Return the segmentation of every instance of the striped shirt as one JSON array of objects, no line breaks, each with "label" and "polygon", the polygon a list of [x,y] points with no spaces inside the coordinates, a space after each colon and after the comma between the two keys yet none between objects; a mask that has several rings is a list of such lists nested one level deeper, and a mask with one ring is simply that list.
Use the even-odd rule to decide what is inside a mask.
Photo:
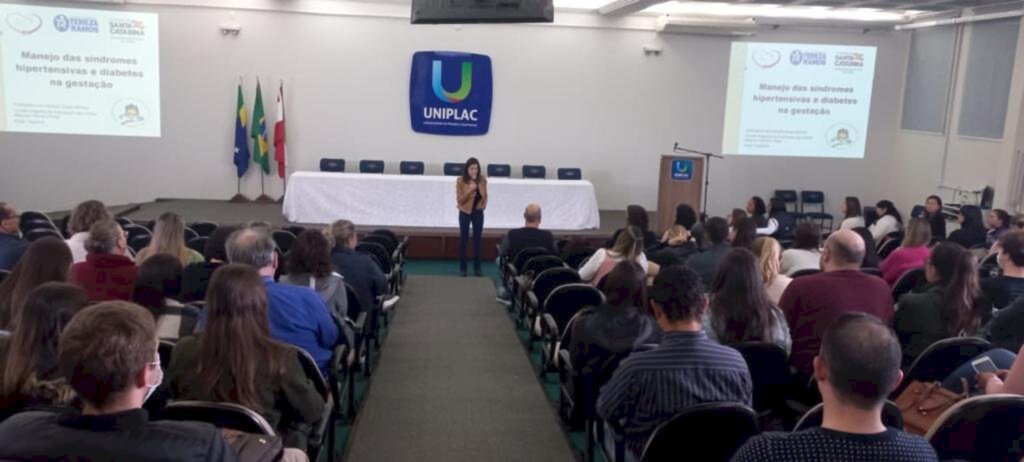
[{"label": "striped shirt", "polygon": [[752,405],[752,382],[745,359],[735,350],[709,340],[704,332],[695,332],[670,332],[663,335],[660,346],[652,350],[635,353],[623,361],[609,382],[602,388],[597,405],[598,414],[606,421],[620,423],[624,431],[626,447],[638,455],[654,429],[688,407],[706,402],[735,402]]}]

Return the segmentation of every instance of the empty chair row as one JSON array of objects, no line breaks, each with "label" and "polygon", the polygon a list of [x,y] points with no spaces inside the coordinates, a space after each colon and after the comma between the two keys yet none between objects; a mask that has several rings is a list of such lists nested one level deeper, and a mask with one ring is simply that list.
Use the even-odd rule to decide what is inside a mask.
[{"label": "empty chair row", "polygon": [[[344,159],[336,158],[321,158],[320,163],[320,172],[345,172],[347,167]],[[400,173],[404,175],[423,175],[426,171],[426,164],[421,161],[401,161],[399,167]],[[545,179],[547,175],[547,167],[540,165],[523,165],[521,169],[522,178],[535,179]],[[382,160],[360,160],[359,165],[359,173],[384,173],[386,163]],[[510,178],[512,174],[512,166],[508,164],[488,164],[486,175],[492,177],[501,177]],[[556,173],[559,180],[582,180],[582,170],[578,168],[558,168]],[[443,174],[447,176],[459,176],[463,174],[465,165],[462,163],[448,162],[443,165]]]}]

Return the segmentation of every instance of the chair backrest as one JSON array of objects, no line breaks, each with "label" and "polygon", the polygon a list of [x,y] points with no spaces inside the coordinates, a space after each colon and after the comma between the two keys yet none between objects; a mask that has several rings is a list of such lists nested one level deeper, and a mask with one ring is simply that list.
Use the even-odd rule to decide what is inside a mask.
[{"label": "chair backrest", "polygon": [[522,170],[522,174],[523,178],[528,178],[541,179],[546,178],[546,167],[541,165],[523,165]]},{"label": "chair backrest", "polygon": [[557,178],[560,180],[582,180],[582,170],[579,168],[557,168]]},{"label": "chair backrest", "polygon": [[150,244],[152,236],[148,234],[140,234],[132,237],[128,239],[128,245],[133,251],[137,253],[139,252]]},{"label": "chair backrest", "polygon": [[923,205],[916,205],[912,208],[910,216],[913,217],[922,217],[926,211],[926,207]]},{"label": "chair backrest", "polygon": [[524,264],[522,273],[527,274],[532,273],[534,276],[550,268],[564,267],[564,264],[558,256],[552,255],[542,255],[531,258]]},{"label": "chair backrest", "polygon": [[391,256],[385,247],[377,243],[364,241],[356,245],[355,250],[358,252],[369,254],[376,258],[382,272],[386,274],[391,272],[392,265]]},{"label": "chair backrest", "polygon": [[745,342],[731,346],[743,356],[747,363],[753,385],[753,408],[760,412],[781,408],[792,380],[786,351],[781,347],[775,344],[767,342]]},{"label": "chair backrest", "polygon": [[551,255],[552,253],[549,249],[538,247],[530,247],[520,251],[513,256],[511,262],[518,273],[522,273],[526,262],[535,257],[545,255]]},{"label": "chair backrest", "polygon": [[465,167],[464,163],[449,162],[444,164],[443,168],[443,172],[445,176],[460,176],[463,174]]},{"label": "chair backrest", "polygon": [[400,173],[404,175],[423,175],[425,171],[425,166],[424,162],[418,161],[400,161]]},{"label": "chair backrest", "polygon": [[972,337],[954,337],[935,342],[927,348],[916,358],[908,369],[902,382],[890,396],[895,399],[913,380],[926,382],[942,381],[961,365],[992,348],[991,343],[983,339]]},{"label": "chair backrest", "polygon": [[360,173],[384,173],[385,164],[383,160],[361,160],[359,164],[359,169]]},{"label": "chair backrest", "polygon": [[192,229],[189,227],[185,227],[184,230],[184,237],[187,243],[188,240],[200,237],[200,234],[196,231]]},{"label": "chair backrest", "polygon": [[381,234],[368,234],[363,236],[362,240],[359,242],[366,242],[378,244],[385,248],[389,255],[393,255],[398,246],[397,242],[389,236]]},{"label": "chair backrest", "polygon": [[300,348],[293,347],[296,353],[303,370],[307,378],[313,383],[314,387],[325,401],[330,397],[330,389],[326,382],[313,357],[306,351]]},{"label": "chair backrest", "polygon": [[207,237],[211,235],[219,226],[215,223],[207,221],[197,221],[192,223],[189,227],[197,233],[201,237]]},{"label": "chair backrest", "polygon": [[[818,403],[804,414],[798,421],[793,430],[795,432],[806,430],[812,428],[816,428],[821,426],[823,421],[823,403]],[[881,417],[883,425],[899,430],[904,428],[902,412],[898,405],[887,399],[883,406]]]},{"label": "chair backrest", "polygon": [[[576,270],[562,266],[547,269],[537,274],[534,279],[531,290],[536,297],[539,304],[545,301],[552,291],[558,287],[564,285],[582,282]],[[542,305],[538,308],[543,309]]]},{"label": "chair backrest", "polygon": [[1019,462],[1024,455],[1024,396],[1009,394],[997,394],[980,396],[961,401],[942,414],[925,437],[936,450],[939,460],[960,460],[1006,462]]},{"label": "chair backrest", "polygon": [[794,272],[791,276],[791,278],[797,278],[810,275],[816,274],[822,272],[818,269],[808,268],[810,269],[805,269]]},{"label": "chair backrest", "polygon": [[695,447],[700,447],[700,460],[704,462],[729,461],[733,454],[750,438],[758,433],[757,415],[753,410],[744,405],[736,403],[706,403],[687,408],[668,421],[658,426],[648,439],[640,460],[645,462],[675,461],[680,460],[680,454],[690,450]]},{"label": "chair backrest", "polygon": [[885,259],[902,244],[902,238],[897,237],[886,240],[877,250],[877,254],[880,259]]},{"label": "chair backrest", "polygon": [[492,177],[511,177],[511,165],[507,164],[489,164],[487,167],[487,176]]},{"label": "chair backrest", "polygon": [[165,369],[168,367],[175,345],[172,341],[160,339],[158,345],[158,353],[161,363],[161,367]]},{"label": "chair backrest", "polygon": [[800,196],[801,197],[800,212],[805,212],[805,207],[809,205],[817,206],[819,212],[824,212],[824,193],[821,191],[815,191],[801,191]]},{"label": "chair backrest", "polygon": [[24,233],[24,237],[27,241],[31,242],[43,237],[51,236],[63,240],[64,238],[57,230],[48,227],[46,228],[37,228],[31,229]]},{"label": "chair backrest", "polygon": [[196,421],[209,423],[219,428],[228,428],[254,434],[275,436],[274,428],[261,415],[246,407],[238,404],[222,402],[194,401],[176,401],[168,404],[160,415],[161,420],[188,421]]},{"label": "chair backrest", "polygon": [[319,166],[321,172],[345,172],[345,160],[340,158],[321,158]]},{"label": "chair backrest", "polygon": [[584,308],[601,306],[605,301],[604,295],[598,290],[588,284],[576,283],[562,285],[554,289],[542,303],[545,313],[551,315],[559,329],[559,337],[569,321],[577,312]]},{"label": "chair backrest", "polygon": [[875,268],[868,267],[864,267],[860,269],[862,273],[871,275],[879,277],[883,277],[882,273],[879,269]]},{"label": "chair backrest", "polygon": [[189,249],[193,250],[202,254],[204,253],[206,244],[208,240],[208,237],[197,237],[187,240],[186,245]]},{"label": "chair backrest", "polygon": [[151,230],[146,227],[140,225],[132,224],[131,225],[121,226],[126,235],[127,239],[131,240],[134,237],[142,235],[147,236],[151,236],[152,234]]},{"label": "chair backrest", "polygon": [[290,225],[286,226],[282,226],[281,229],[290,232],[294,235],[297,236],[308,229],[308,228],[302,226],[294,225]]},{"label": "chair backrest", "polygon": [[396,242],[401,242],[397,235],[392,231],[388,229],[376,229],[368,234],[374,234],[385,235],[391,238]]},{"label": "chair backrest", "polygon": [[574,248],[570,251],[565,260],[566,264],[571,268],[578,269],[596,252],[596,248],[588,246]]},{"label": "chair backrest", "polygon": [[47,229],[57,231],[59,231],[55,224],[48,220],[40,219],[29,219],[31,220],[21,219],[19,226],[19,230],[26,235],[29,231],[37,229]]},{"label": "chair backrest", "polygon": [[345,283],[347,302],[347,316],[349,319],[356,320],[361,312],[368,312],[372,309],[372,302],[369,300],[365,300],[359,296],[359,292],[347,282]]},{"label": "chair backrest", "polygon": [[787,204],[796,204],[798,201],[798,196],[796,190],[774,190],[773,197],[781,200]]},{"label": "chair backrest", "polygon": [[20,213],[20,218],[22,222],[29,221],[44,221],[48,222],[52,225],[54,224],[52,219],[46,214],[42,212],[34,211],[24,211]]},{"label": "chair backrest", "polygon": [[272,237],[279,250],[283,253],[287,253],[294,242],[296,236],[290,232],[285,230],[272,230]]},{"label": "chair backrest", "polygon": [[898,278],[892,289],[893,300],[898,301],[901,296],[905,294],[910,293],[924,286],[927,282],[924,267],[910,270],[906,272]]}]

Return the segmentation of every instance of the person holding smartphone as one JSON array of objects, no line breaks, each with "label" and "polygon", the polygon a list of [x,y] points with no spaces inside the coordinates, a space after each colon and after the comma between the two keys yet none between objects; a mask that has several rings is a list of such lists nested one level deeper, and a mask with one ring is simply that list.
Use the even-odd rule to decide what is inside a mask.
[{"label": "person holding smartphone", "polygon": [[459,249],[460,257],[460,270],[463,277],[467,276],[467,247],[469,239],[469,231],[471,224],[473,229],[472,235],[474,254],[474,274],[482,277],[481,266],[481,239],[484,217],[484,210],[487,204],[487,182],[481,170],[479,161],[471,156],[466,162],[463,173],[456,181],[456,196],[459,213],[460,239]]},{"label": "person holding smartphone", "polygon": [[1024,361],[1019,360],[1024,353],[1024,346],[1016,355],[1006,349],[993,349],[969,361],[961,366],[943,381],[942,386],[957,393],[963,392],[961,379],[966,379],[971,394],[997,394],[1004,393],[1024,395]]}]

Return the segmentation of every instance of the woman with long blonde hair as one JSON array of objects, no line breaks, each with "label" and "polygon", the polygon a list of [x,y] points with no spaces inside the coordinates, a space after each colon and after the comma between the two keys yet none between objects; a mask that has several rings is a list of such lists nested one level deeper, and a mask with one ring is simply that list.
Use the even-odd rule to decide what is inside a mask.
[{"label": "woman with long blonde hair", "polygon": [[180,216],[171,212],[166,212],[157,219],[150,244],[139,252],[136,259],[138,264],[155,254],[168,254],[174,256],[180,260],[183,266],[193,263],[205,262],[203,255],[187,247],[185,241],[184,222]]},{"label": "woman with long blonde hair", "polygon": [[789,276],[781,274],[781,256],[782,250],[778,241],[770,237],[761,237],[754,240],[752,247],[754,253],[757,257],[758,261],[758,266],[762,277],[762,281],[766,289],[772,303],[778,304],[783,292],[792,280]]}]

